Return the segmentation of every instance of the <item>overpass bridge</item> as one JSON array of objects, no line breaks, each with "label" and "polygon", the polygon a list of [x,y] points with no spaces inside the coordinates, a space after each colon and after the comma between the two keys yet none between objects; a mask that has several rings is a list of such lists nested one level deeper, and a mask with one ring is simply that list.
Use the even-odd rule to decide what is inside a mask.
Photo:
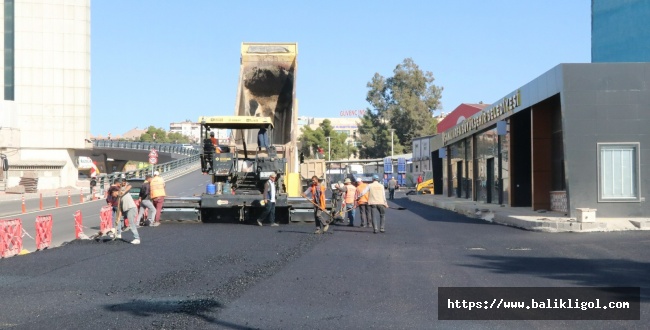
[{"label": "overpass bridge", "polygon": [[148,162],[148,154],[154,148],[158,153],[158,164],[165,164],[180,159],[198,155],[200,150],[188,148],[184,148],[180,145],[176,144],[171,144],[144,142],[118,141],[112,140],[95,140],[92,144],[92,148],[80,149],[75,149],[76,156],[86,156],[96,161],[101,173],[106,173],[121,172],[128,161]]}]

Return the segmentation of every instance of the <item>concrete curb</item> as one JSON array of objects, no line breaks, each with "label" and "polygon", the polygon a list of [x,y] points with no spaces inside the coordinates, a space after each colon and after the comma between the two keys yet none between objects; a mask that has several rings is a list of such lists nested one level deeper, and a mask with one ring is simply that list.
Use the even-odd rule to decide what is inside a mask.
[{"label": "concrete curb", "polygon": [[598,219],[594,222],[579,222],[574,218],[570,218],[559,212],[538,212],[523,208],[503,207],[499,205],[489,204],[465,200],[440,197],[429,195],[408,195],[409,200],[438,208],[455,212],[471,218],[480,219],[485,221],[532,231],[551,233],[572,232],[578,233],[641,230],[650,230],[650,219],[622,219],[616,218]]}]

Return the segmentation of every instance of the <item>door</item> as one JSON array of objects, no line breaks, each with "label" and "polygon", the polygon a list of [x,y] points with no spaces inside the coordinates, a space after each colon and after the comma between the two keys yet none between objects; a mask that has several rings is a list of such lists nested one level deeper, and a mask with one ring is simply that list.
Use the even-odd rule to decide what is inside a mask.
[{"label": "door", "polygon": [[492,198],[494,186],[494,158],[489,158],[488,157],[486,167],[487,165],[486,172],[486,185],[487,195],[486,202],[488,203],[492,203]]},{"label": "door", "polygon": [[462,172],[463,166],[462,161],[460,161],[456,163],[456,180],[457,178],[456,187],[456,197],[461,198],[462,196],[462,192],[463,174],[463,170]]}]

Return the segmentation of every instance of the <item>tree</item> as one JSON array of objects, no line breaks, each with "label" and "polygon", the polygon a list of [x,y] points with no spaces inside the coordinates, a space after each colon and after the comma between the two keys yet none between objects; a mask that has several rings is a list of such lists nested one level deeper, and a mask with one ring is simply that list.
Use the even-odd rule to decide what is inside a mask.
[{"label": "tree", "polygon": [[378,158],[390,155],[391,147],[390,129],[395,129],[394,136],[394,150],[396,154],[407,152],[411,152],[411,141],[417,137],[435,134],[437,122],[433,117],[433,112],[440,107],[440,100],[443,88],[433,84],[434,78],[431,72],[423,72],[411,58],[406,58],[402,63],[396,66],[393,77],[386,78],[376,73],[367,85],[369,89],[366,99],[372,108],[367,109],[359,126],[359,133],[362,146],[360,153],[362,158]]},{"label": "tree", "polygon": [[[358,151],[356,147],[346,145],[347,134],[338,132],[335,131],[331,125],[331,120],[325,119],[315,130],[307,126],[301,127],[302,134],[299,139],[300,145],[300,152],[307,158],[315,159],[318,154],[317,148],[322,148],[323,152],[322,156],[327,160],[330,153],[328,149],[331,145],[331,156],[332,160],[348,158],[352,155],[357,155]],[[331,141],[328,142],[327,137],[331,137]]]}]

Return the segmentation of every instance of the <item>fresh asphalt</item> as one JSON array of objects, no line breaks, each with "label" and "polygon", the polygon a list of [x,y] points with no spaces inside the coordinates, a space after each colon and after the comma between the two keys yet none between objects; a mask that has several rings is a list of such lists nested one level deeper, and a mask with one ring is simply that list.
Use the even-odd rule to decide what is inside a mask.
[{"label": "fresh asphalt", "polygon": [[[574,329],[647,328],[650,257],[644,251],[650,248],[650,233],[646,231],[595,233],[538,233],[489,223],[409,201],[400,193],[390,205],[408,208],[404,210],[388,209],[386,234],[373,234],[368,228],[333,226],[331,234],[313,235],[314,223],[284,225],[277,227],[217,223],[169,222],[154,228],[141,228],[142,245],[129,245],[130,233],[124,234],[125,242],[74,241],[57,248],[0,260],[0,328],[25,329],[86,329],[90,328],[167,329],[368,329],[482,329],[486,328],[509,329]],[[641,321],[438,321],[438,287],[474,287],[638,286],[642,288]],[[196,173],[168,182],[168,189],[179,195],[193,195],[204,191],[207,178]]]}]

